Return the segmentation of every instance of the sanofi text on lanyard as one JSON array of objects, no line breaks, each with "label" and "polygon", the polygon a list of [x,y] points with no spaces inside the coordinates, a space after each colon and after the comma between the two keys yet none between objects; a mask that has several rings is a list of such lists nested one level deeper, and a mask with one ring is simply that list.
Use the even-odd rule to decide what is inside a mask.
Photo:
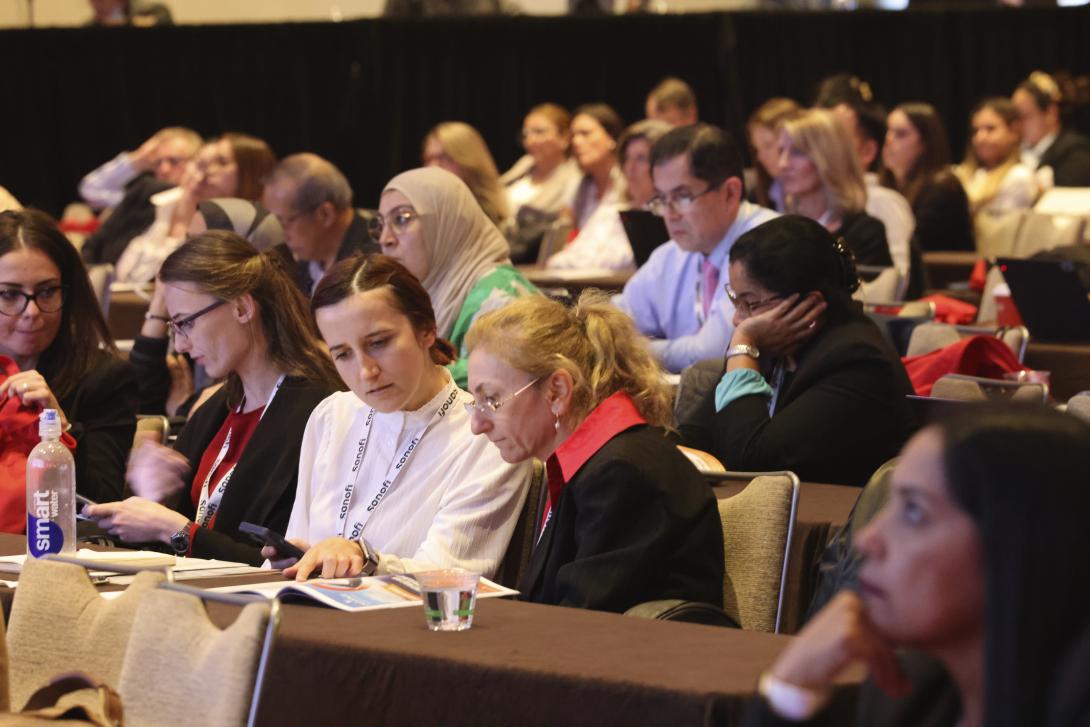
[{"label": "sanofi text on lanyard", "polygon": [[[214,518],[233,473],[237,464],[233,465],[224,475],[211,493],[208,492],[211,479],[227,454],[229,450],[233,432],[233,427],[228,430],[223,444],[217,456],[213,462],[200,489],[200,499],[196,513],[195,522],[202,527],[208,527]],[[281,373],[259,417],[259,421],[267,412],[285,378]],[[236,413],[240,413],[245,402],[244,401],[236,408]]]},{"label": "sanofi text on lanyard", "polygon": [[369,411],[365,424],[364,436],[360,439],[357,452],[351,470],[353,474],[352,481],[345,486],[341,505],[338,513],[343,537],[354,540],[360,537],[365,526],[388,494],[403,471],[425,435],[433,425],[445,416],[457,399],[459,389],[451,383],[449,394],[441,405],[425,426],[414,432],[400,456],[392,461],[382,481],[372,483],[366,494],[370,499],[365,509],[358,518],[349,518],[358,481],[370,439],[375,413],[374,407]]}]

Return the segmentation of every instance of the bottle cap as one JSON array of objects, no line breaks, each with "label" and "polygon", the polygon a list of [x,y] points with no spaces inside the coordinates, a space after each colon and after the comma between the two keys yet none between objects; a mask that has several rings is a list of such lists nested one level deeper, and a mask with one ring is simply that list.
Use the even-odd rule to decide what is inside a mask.
[{"label": "bottle cap", "polygon": [[46,408],[41,412],[39,422],[39,434],[42,439],[57,439],[61,436],[62,428],[61,421],[57,409]]}]

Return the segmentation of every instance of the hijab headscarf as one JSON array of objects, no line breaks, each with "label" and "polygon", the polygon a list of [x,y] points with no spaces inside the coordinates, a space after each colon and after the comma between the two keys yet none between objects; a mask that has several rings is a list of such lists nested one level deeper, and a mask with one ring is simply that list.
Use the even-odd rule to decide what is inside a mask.
[{"label": "hijab headscarf", "polygon": [[503,235],[485,213],[465,183],[454,174],[436,167],[411,170],[395,176],[382,192],[397,191],[407,198],[418,215],[428,270],[421,283],[429,294],[436,316],[439,337],[449,337],[468,294],[477,282],[503,264],[510,264],[508,243]]},{"label": "hijab headscarf", "polygon": [[238,198],[218,198],[213,200],[198,202],[198,209],[204,220],[207,229],[232,231],[243,237],[261,252],[285,242],[285,236],[279,221],[261,204]]}]

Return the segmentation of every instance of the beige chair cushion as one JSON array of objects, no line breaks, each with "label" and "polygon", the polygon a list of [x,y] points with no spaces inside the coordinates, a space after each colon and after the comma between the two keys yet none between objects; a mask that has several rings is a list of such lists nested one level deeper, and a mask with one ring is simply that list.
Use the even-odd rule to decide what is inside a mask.
[{"label": "beige chair cushion", "polygon": [[1069,399],[1067,404],[1066,411],[1071,414],[1089,423],[1090,423],[1090,392],[1080,392]]},{"label": "beige chair cushion", "polygon": [[971,402],[994,401],[1005,401],[1035,403],[1043,403],[1047,401],[1048,391],[1044,384],[1031,382],[1019,382],[981,378],[956,374],[949,374],[938,379],[932,387],[931,397]]},{"label": "beige chair cushion", "polygon": [[1012,256],[1025,215],[1025,211],[1014,211],[998,216],[994,216],[984,213],[975,214],[975,235],[977,250],[981,257]]},{"label": "beige chair cushion", "polygon": [[743,629],[770,632],[775,630],[783,568],[792,513],[793,483],[787,476],[761,476],[754,479],[738,495],[719,500],[718,505],[723,528],[725,563],[724,586],[724,609]]},{"label": "beige chair cushion", "polygon": [[958,342],[961,338],[955,326],[939,323],[924,323],[914,328],[910,337],[907,349],[907,356],[916,356],[928,353]]},{"label": "beige chair cushion", "polygon": [[145,572],[138,574],[122,596],[111,600],[101,598],[84,569],[75,565],[28,558],[21,573],[12,606],[8,634],[8,648],[11,662],[11,705],[20,710],[31,694],[58,674],[77,670],[84,672],[113,687],[117,687],[130,631],[141,599],[157,587],[164,577],[160,572]]},{"label": "beige chair cushion", "polygon": [[189,594],[157,589],[146,596],[137,614],[121,674],[119,688],[124,707],[126,726],[183,724],[232,727],[246,723],[269,612],[267,603],[254,603],[245,607],[231,626],[222,630],[211,623],[201,599]]}]

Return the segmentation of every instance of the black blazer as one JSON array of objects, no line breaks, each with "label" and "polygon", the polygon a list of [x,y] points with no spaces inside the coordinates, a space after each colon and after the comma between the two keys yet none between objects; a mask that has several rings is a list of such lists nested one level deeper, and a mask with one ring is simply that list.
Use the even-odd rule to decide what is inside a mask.
[{"label": "black blazer", "polygon": [[[265,526],[282,534],[286,531],[295,497],[302,437],[311,412],[320,401],[332,393],[326,386],[295,378],[287,378],[247,443],[224,495],[212,529],[200,528],[192,542],[192,554],[198,557],[223,559],[259,565],[264,561],[260,554],[260,546],[238,530],[239,523],[246,521]],[[193,413],[178,438],[175,448],[189,459],[191,470],[194,474],[207,447],[227,417],[226,391],[221,389]],[[196,515],[189,486],[180,496],[176,509],[191,519]]]},{"label": "black blazer", "polygon": [[131,449],[136,428],[136,417],[138,406],[136,371],[130,363],[103,352],[100,362],[80,383],[75,390],[57,401],[72,425],[69,433],[78,441],[75,456],[77,491],[95,502],[111,502],[121,499],[128,455]]},{"label": "black blazer", "polygon": [[[957,690],[942,666],[929,657],[916,652],[903,652],[897,656],[903,671],[914,686],[910,694],[900,699],[891,698],[869,680],[860,685],[853,724],[868,727],[956,727],[961,715],[960,699]],[[801,725],[831,725],[845,723],[834,719],[828,710],[804,722],[786,720],[776,715],[763,698],[757,697],[751,704],[744,723],[745,727],[787,727]]]},{"label": "black blazer", "polygon": [[879,466],[896,454],[916,427],[915,417],[906,396],[914,392],[901,361],[875,324],[856,308],[828,320],[822,330],[796,354],[797,370],[786,377],[771,418],[766,397],[751,395],[736,399],[719,412],[715,412],[714,387],[707,392],[692,418],[678,423],[681,443],[712,452],[728,469],[742,471],[791,470],[805,481],[863,486]]},{"label": "black blazer", "polygon": [[948,171],[935,176],[931,182],[921,188],[912,206],[916,222],[915,234],[922,250],[975,250],[975,237],[968,199],[963,187],[957,178]]},{"label": "black blazer", "polygon": [[662,429],[639,424],[615,436],[583,465],[563,490],[520,583],[521,599],[540,603],[618,612],[647,601],[676,598],[722,605],[724,559],[721,523],[714,494],[689,462],[668,439]]},{"label": "black blazer", "polygon": [[884,266],[893,266],[884,224],[880,220],[862,212],[846,214],[839,228],[831,234],[843,237],[848,248],[854,253],[857,263],[861,265]]},{"label": "black blazer", "polygon": [[[368,229],[367,221],[357,210],[351,224],[346,230],[336,256],[336,262],[358,254],[368,254],[380,252],[380,246],[371,239]],[[309,300],[313,286],[317,282],[310,275],[309,261],[296,261],[294,265],[293,278],[296,284]],[[288,251],[289,258],[292,256]]]},{"label": "black blazer", "polygon": [[80,251],[83,259],[89,264],[116,264],[131,240],[146,230],[155,219],[155,209],[150,200],[152,195],[170,188],[174,185],[157,180],[153,174],[147,172],[138,175],[127,183],[122,200],[100,227],[87,238]]},{"label": "black blazer", "polygon": [[1038,167],[1050,166],[1053,170],[1054,185],[1060,187],[1090,187],[1090,139],[1072,130],[1062,129],[1054,142],[1041,156]]}]

